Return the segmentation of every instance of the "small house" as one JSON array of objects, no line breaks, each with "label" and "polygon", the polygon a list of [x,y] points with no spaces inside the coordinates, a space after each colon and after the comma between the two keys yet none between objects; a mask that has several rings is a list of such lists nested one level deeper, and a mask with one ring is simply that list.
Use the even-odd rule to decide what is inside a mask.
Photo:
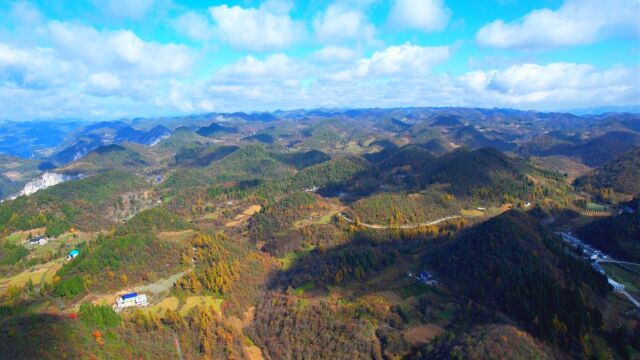
[{"label": "small house", "polygon": [[38,245],[46,245],[49,239],[43,236],[39,236],[29,240],[29,245],[33,246]]},{"label": "small house", "polygon": [[438,283],[430,272],[426,271],[421,271],[418,276],[417,280],[424,284],[432,286],[437,284]]},{"label": "small house", "polygon": [[67,262],[72,260],[78,256],[80,252],[76,249],[72,249],[74,250],[70,251],[66,258],[66,260]]},{"label": "small house", "polygon": [[129,307],[140,307],[147,306],[148,304],[147,296],[144,294],[139,294],[134,292],[132,293],[128,293],[121,296],[117,298],[116,303],[114,306],[114,310],[120,310]]}]

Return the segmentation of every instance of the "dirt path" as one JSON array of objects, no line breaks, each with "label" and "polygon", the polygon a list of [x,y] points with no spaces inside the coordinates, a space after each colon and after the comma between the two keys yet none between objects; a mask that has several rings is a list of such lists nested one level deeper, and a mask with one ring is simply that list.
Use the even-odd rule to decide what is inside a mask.
[{"label": "dirt path", "polygon": [[133,289],[137,292],[147,292],[155,294],[158,294],[169,290],[178,279],[190,271],[190,269],[181,272],[173,275],[167,278],[159,280],[153,283],[145,285],[138,286]]}]

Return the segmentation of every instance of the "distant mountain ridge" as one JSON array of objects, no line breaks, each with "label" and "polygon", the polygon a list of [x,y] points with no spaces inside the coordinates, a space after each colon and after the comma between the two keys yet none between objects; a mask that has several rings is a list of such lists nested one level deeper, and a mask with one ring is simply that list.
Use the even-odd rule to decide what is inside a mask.
[{"label": "distant mountain ridge", "polygon": [[112,122],[103,122],[92,124],[78,131],[75,137],[76,140],[71,144],[51,157],[52,161],[59,164],[66,164],[83,157],[91,151],[105,145],[116,144],[120,144],[126,142],[131,142],[149,146],[154,146],[171,135],[172,131],[163,126],[157,126],[148,131],[137,130],[121,121],[114,121]]}]

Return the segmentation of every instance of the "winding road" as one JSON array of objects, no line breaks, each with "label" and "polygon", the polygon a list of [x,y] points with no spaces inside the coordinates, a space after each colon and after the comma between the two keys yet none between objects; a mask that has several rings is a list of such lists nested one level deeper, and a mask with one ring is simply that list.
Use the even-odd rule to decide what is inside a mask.
[{"label": "winding road", "polygon": [[[452,215],[429,222],[425,223],[415,224],[401,225],[397,228],[404,229],[409,229],[427,226],[435,225],[442,222],[454,219],[464,217],[460,215]],[[361,226],[373,229],[389,229],[391,226],[371,224],[360,222],[359,223]],[[337,213],[341,218],[350,223],[355,223],[355,220],[351,219],[347,217],[342,213]]]}]

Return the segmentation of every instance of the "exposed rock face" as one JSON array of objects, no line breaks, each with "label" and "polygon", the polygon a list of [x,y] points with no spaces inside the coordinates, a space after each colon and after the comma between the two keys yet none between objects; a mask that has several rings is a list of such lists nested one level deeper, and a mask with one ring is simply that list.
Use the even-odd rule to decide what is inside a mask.
[{"label": "exposed rock face", "polygon": [[63,174],[51,172],[45,172],[33,179],[26,184],[25,185],[22,190],[10,197],[9,199],[14,199],[20,196],[27,196],[32,194],[38,191],[58,184],[66,181],[81,178],[82,174],[75,175]]}]

